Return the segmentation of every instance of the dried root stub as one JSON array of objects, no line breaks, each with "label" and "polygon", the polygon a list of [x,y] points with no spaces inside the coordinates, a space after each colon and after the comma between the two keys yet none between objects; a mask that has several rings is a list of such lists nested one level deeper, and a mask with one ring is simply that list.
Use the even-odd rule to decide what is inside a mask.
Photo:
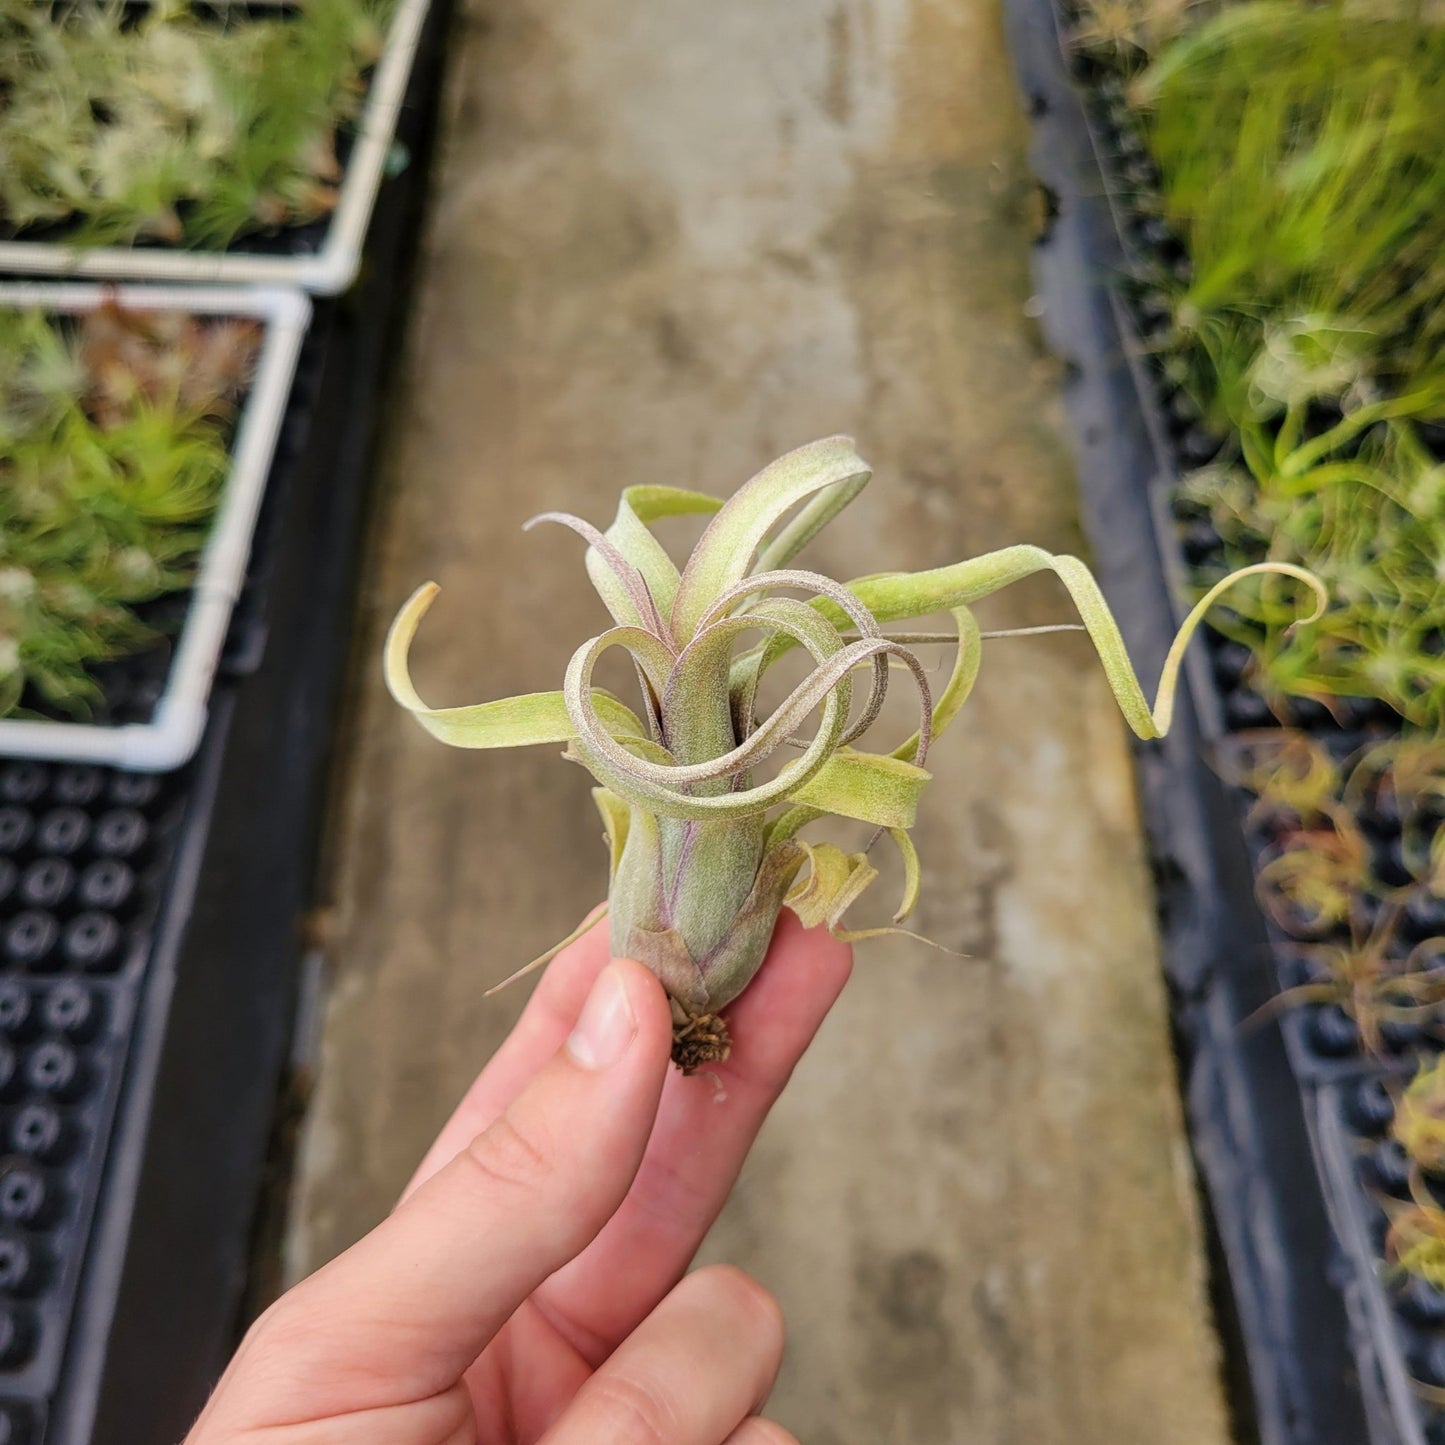
[{"label": "dried root stub", "polygon": [[726,1062],[731,1052],[731,1041],[726,1020],[716,1013],[691,1014],[674,999],[672,1003],[673,1031],[672,1059],[684,1075],[690,1075],[709,1065]]},{"label": "dried root stub", "polygon": [[[831,437],[798,449],[773,462],[728,499],[664,486],[627,487],[608,531],[565,513],[537,517],[570,527],[588,543],[586,568],[615,623],[574,653],[562,689],[463,707],[430,708],[417,693],[406,668],[410,641],[438,590],[428,583],[402,608],[386,641],[386,675],[393,697],[440,741],[470,749],[553,743],[592,773],[610,855],[609,922],[612,954],[640,960],[657,975],[674,1003],[674,1060],[688,1074],[727,1059],[731,1043],[722,1015],[760,968],[782,907],[848,941],[898,929],[848,930],[843,915],[879,874],[867,856],[801,834],[834,816],[871,824],[875,842],[886,833],[903,858],[905,884],[894,924],[908,918],[919,896],[921,874],[911,837],[931,745],[959,712],[978,673],[983,640],[970,605],[1012,582],[1047,569],[1064,582],[1129,725],[1144,739],[1167,732],[1184,647],[1211,605],[1240,580],[1273,588],[1285,577],[1312,587],[1321,613],[1325,592],[1313,575],[1286,563],[1247,566],[1212,588],[1188,615],[1167,657],[1153,705],[1145,697],[1098,585],[1080,560],[1018,545],[946,568],[870,575],[846,584],[791,565],[794,557],[860,492],[871,474],[848,437]],[[863,748],[892,676],[906,677],[918,696],[918,728],[890,751]],[[764,674],[787,653],[800,649],[811,657],[811,670],[767,717],[757,716]],[[656,520],[689,514],[711,518],[682,570],[650,530]],[[639,683],[635,707],[592,683],[595,666],[611,648],[627,652]],[[917,647],[953,645],[952,673],[936,697]],[[947,613],[954,623],[949,633],[886,633],[883,624]],[[768,776],[757,770],[780,756],[789,760]]]}]

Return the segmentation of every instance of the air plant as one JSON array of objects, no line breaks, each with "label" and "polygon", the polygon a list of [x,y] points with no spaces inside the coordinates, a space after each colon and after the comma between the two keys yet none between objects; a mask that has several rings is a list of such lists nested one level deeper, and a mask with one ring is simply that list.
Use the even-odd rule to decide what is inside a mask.
[{"label": "air plant", "polygon": [[177,245],[223,246],[242,233],[317,220],[334,206],[341,174],[336,155],[336,130],[357,115],[364,92],[363,72],[380,54],[382,22],[391,0],[315,0],[270,17],[199,15],[185,3],[156,3],[139,14],[123,3],[34,4],[31,0],[0,0],[0,222],[14,232],[57,227],[65,240],[83,245],[148,241]]},{"label": "air plant", "polygon": [[1419,1277],[1437,1289],[1445,1290],[1445,1211],[1430,1191],[1422,1186],[1413,1186],[1411,1202],[1383,1201],[1390,1218],[1385,1245],[1386,1259],[1405,1273]]},{"label": "air plant", "polygon": [[83,316],[75,326],[34,308],[0,313],[0,713],[42,710],[84,715],[101,696],[93,665],[140,649],[155,639],[135,605],[189,584],[229,467],[228,436],[233,407],[258,350],[260,333],[253,321],[203,320],[181,314],[124,311],[112,305]]},{"label": "air plant", "polygon": [[1397,1105],[1391,1131],[1412,1161],[1425,1173],[1445,1174],[1445,1059],[1436,1059],[1433,1064],[1421,1066],[1411,1084],[1406,1088]]},{"label": "air plant", "polygon": [[1422,1065],[1397,1102],[1391,1133],[1404,1150],[1410,1164],[1409,1201],[1381,1200],[1390,1220],[1385,1243],[1385,1258],[1399,1271],[1419,1277],[1438,1289],[1445,1289],[1445,1212],[1426,1175],[1437,1181],[1445,1171],[1445,1059],[1436,1059],[1431,1065]]},{"label": "air plant", "polygon": [[1086,0],[1068,31],[1068,43],[1075,49],[1126,70],[1136,68],[1182,31],[1207,8],[1203,0]]},{"label": "air plant", "polygon": [[1364,934],[1341,941],[1299,945],[1290,950],[1309,971],[1311,980],[1277,993],[1254,1017],[1272,1016],[1287,1008],[1310,1004],[1337,1007],[1356,1024],[1364,1051],[1377,1056],[1386,1052],[1386,1027],[1421,1029],[1438,1035],[1445,1020],[1445,938],[1426,939],[1405,952],[1396,946],[1396,915],[1390,912]]},{"label": "air plant", "polygon": [[[609,916],[613,952],[639,959],[657,974],[673,1001],[675,1061],[687,1071],[726,1057],[731,1043],[722,1013],[757,973],[782,906],[846,939],[885,930],[846,928],[843,916],[878,875],[866,847],[852,853],[800,833],[830,816],[857,820],[891,837],[903,858],[905,883],[894,925],[906,921],[920,896],[921,868],[911,837],[931,744],[955,717],[978,675],[982,638],[970,604],[1025,576],[1051,569],[1068,588],[1129,726],[1142,738],[1161,737],[1169,727],[1182,652],[1204,614],[1237,578],[1224,579],[1194,607],[1168,652],[1154,705],[1146,701],[1098,585],[1080,560],[1021,545],[931,571],[882,573],[844,584],[791,564],[801,549],[860,492],[871,474],[848,437],[831,437],[786,454],[727,499],[667,487],[628,487],[606,533],[565,512],[533,518],[567,525],[588,541],[587,570],[616,624],[575,651],[562,689],[468,707],[432,708],[417,694],[406,667],[410,643],[438,588],[429,582],[415,593],[393,622],[384,657],[391,694],[434,736],[457,747],[485,748],[558,742],[592,773],[610,852]],[[893,666],[908,674],[920,700],[918,730],[890,752],[865,751],[859,744],[879,715]],[[772,665],[796,647],[811,655],[812,671],[765,720],[756,717],[760,686]],[[708,514],[712,519],[680,572],[648,525],[679,514]],[[640,711],[592,684],[598,659],[615,648],[628,653],[637,673]],[[951,675],[936,699],[915,647],[942,639],[957,645]],[[883,624],[947,612],[953,617],[951,634],[884,633]],[[1324,592],[1312,575],[1287,563],[1260,569],[1283,573],[1315,589],[1317,616]],[[801,752],[764,779],[756,771],[790,745]],[[868,673],[866,698],[853,716],[854,673]]]}]

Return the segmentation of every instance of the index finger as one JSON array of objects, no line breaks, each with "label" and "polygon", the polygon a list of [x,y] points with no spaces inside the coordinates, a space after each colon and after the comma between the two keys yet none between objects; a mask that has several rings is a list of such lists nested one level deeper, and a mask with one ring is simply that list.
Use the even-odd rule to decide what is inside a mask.
[{"label": "index finger", "polygon": [[524,1089],[561,1045],[577,1019],[591,986],[610,958],[607,922],[604,918],[560,953],[545,969],[516,1025],[480,1072],[428,1150],[401,1197],[405,1199],[456,1156],[470,1140],[489,1126]]},{"label": "index finger", "polygon": [[429,1398],[453,1387],[525,1297],[596,1234],[627,1192],[650,1133],[670,1051],[671,1016],[660,985],[641,965],[623,960],[601,974],[570,1040],[507,1111],[370,1234],[283,1297],[259,1323],[239,1352],[218,1395],[227,1425],[272,1423],[252,1417],[260,1401],[280,1421],[361,1412]]}]

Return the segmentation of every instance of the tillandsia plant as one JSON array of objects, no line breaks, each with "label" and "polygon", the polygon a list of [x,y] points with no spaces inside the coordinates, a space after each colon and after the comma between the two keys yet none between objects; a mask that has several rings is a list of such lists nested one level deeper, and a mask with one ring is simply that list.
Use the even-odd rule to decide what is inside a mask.
[{"label": "tillandsia plant", "polygon": [[1078,8],[1066,35],[1072,48],[1116,68],[1131,71],[1143,63],[1166,43],[1217,6],[1218,0],[1086,0]]},{"label": "tillandsia plant", "polygon": [[174,0],[138,7],[115,0],[68,0],[55,4],[0,0],[0,223],[16,234],[54,227],[65,241],[86,244],[144,241],[193,246],[224,246],[241,233],[299,224],[325,216],[335,204],[342,172],[336,153],[338,129],[357,116],[364,93],[363,73],[379,56],[390,0],[309,0],[261,19],[240,4],[208,11]]},{"label": "tillandsia plant", "polygon": [[[562,689],[468,707],[431,708],[417,694],[407,670],[408,647],[438,588],[423,585],[398,614],[386,644],[385,673],[393,696],[436,737],[455,746],[481,748],[559,742],[592,773],[611,854],[610,921],[612,949],[651,967],[672,997],[675,1061],[687,1071],[727,1056],[730,1040],[722,1014],[758,971],[782,906],[846,939],[887,930],[845,928],[844,914],[878,875],[867,854],[801,838],[801,830],[832,815],[860,821],[890,835],[902,855],[906,883],[894,923],[906,921],[920,895],[919,861],[911,838],[930,745],[956,716],[978,674],[982,636],[969,606],[1014,581],[1048,569],[1059,575],[1076,605],[1127,721],[1139,736],[1153,739],[1168,730],[1182,652],[1205,612],[1235,579],[1225,579],[1192,610],[1169,652],[1152,708],[1139,686],[1117,627],[1092,576],[1080,560],[1021,545],[931,571],[882,573],[847,583],[792,566],[796,554],[860,492],[871,474],[848,437],[832,437],[802,447],[772,463],[727,500],[664,486],[628,487],[606,533],[564,512],[533,518],[568,525],[588,542],[587,569],[616,625],[576,649]],[[918,730],[890,752],[870,752],[857,746],[879,716],[893,665],[907,672],[920,698]],[[915,648],[936,635],[883,632],[882,623],[951,612],[957,653],[950,676],[936,700]],[[795,647],[811,655],[812,671],[765,720],[756,718],[760,686],[770,668]],[[680,513],[712,516],[681,572],[648,524]],[[593,685],[594,667],[613,648],[629,653],[639,681],[640,712]],[[790,745],[802,752],[764,780],[755,773]],[[1268,564],[1314,588],[1319,612],[1322,587],[1302,568]],[[853,716],[854,673],[867,672],[867,695]]]},{"label": "tillandsia plant", "polygon": [[1409,1163],[1409,1201],[1381,1200],[1390,1218],[1385,1245],[1386,1259],[1399,1270],[1423,1279],[1438,1289],[1445,1288],[1445,1212],[1438,1197],[1438,1184],[1445,1171],[1445,1060],[1437,1059],[1431,1065],[1422,1064],[1413,1080],[1398,1098],[1390,1132],[1404,1150]]},{"label": "tillandsia plant", "polygon": [[1439,1175],[1445,1172],[1445,1059],[1436,1059],[1431,1065],[1422,1064],[1413,1080],[1398,1101],[1391,1131],[1413,1163],[1427,1173]]},{"label": "tillandsia plant", "polygon": [[235,402],[246,383],[260,343],[259,326],[250,320],[203,320],[180,313],[124,311],[110,304],[73,322],[33,308],[0,312],[0,712],[85,714],[101,696],[91,667],[145,646],[155,638],[134,607],[189,583],[229,468],[228,436]]}]

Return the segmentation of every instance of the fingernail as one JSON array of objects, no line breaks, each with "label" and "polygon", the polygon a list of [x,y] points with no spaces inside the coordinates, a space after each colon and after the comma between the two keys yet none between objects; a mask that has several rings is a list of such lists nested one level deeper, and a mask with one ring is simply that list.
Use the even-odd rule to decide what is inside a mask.
[{"label": "fingernail", "polygon": [[615,965],[609,964],[595,982],[574,1028],[567,1041],[567,1049],[576,1062],[588,1069],[601,1070],[615,1065],[627,1050],[636,1034],[638,1026],[621,974]]}]

